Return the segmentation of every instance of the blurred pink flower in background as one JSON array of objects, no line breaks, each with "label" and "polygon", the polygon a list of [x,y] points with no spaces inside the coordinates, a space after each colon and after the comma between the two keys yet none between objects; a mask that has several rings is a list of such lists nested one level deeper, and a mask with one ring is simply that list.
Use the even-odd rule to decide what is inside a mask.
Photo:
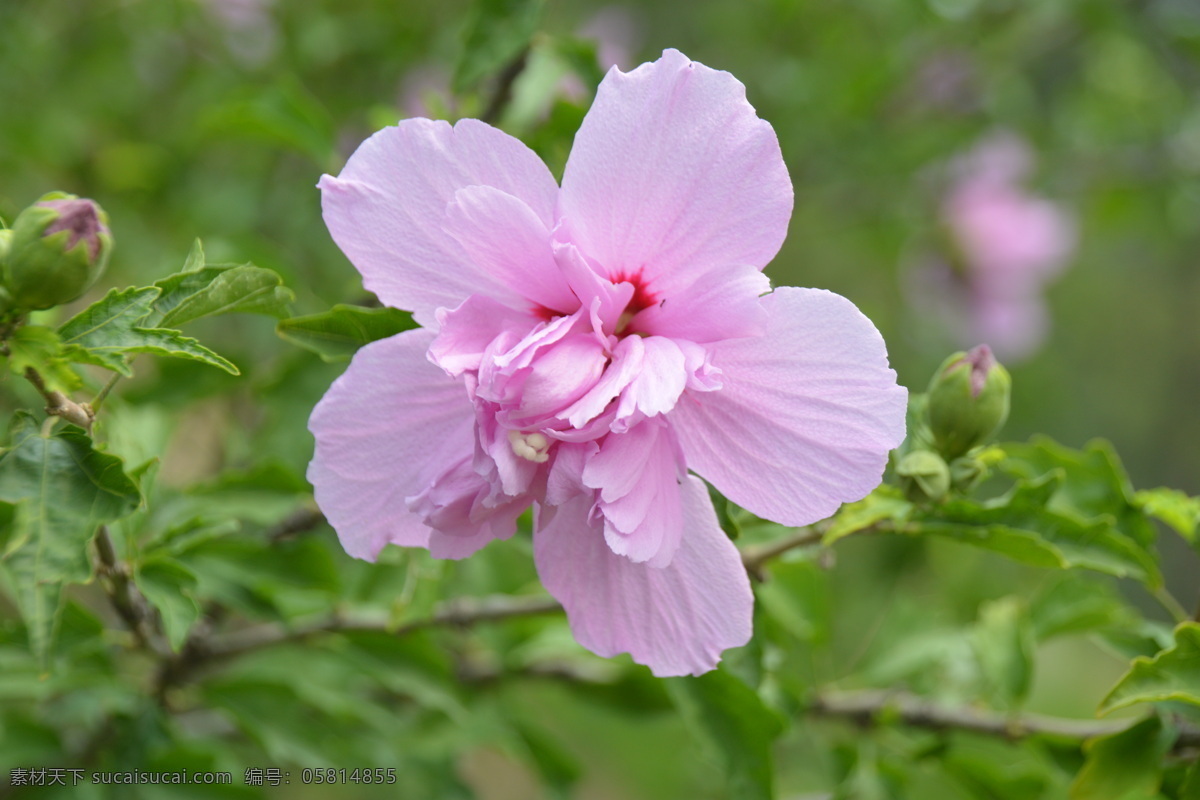
[{"label": "blurred pink flower in background", "polygon": [[278,29],[271,12],[275,0],[200,0],[226,31],[227,45],[236,58],[248,66],[261,66],[274,55],[278,44]]},{"label": "blurred pink flower in background", "polygon": [[1059,205],[1031,193],[1021,185],[1032,169],[1032,153],[1025,143],[1011,134],[997,134],[983,141],[957,164],[955,177],[942,205],[942,218],[954,243],[957,270],[954,274],[950,301],[959,304],[957,325],[964,345],[985,342],[1003,359],[1011,361],[1028,357],[1039,347],[1049,328],[1043,293],[1045,285],[1062,272],[1075,249],[1077,235],[1073,218]]},{"label": "blurred pink flower in background", "polygon": [[338,176],[320,180],[324,217],[333,237],[383,303],[410,311],[423,327],[364,346],[317,406],[309,422],[317,447],[308,474],[319,504],[350,554],[372,560],[386,544],[428,548],[434,557],[460,559],[515,532],[518,515],[534,505],[534,563],[547,590],[564,605],[576,640],[604,657],[627,652],[658,675],[698,674],[715,667],[723,650],[744,644],[751,635],[753,596],[738,550],[719,526],[703,476],[732,501],[760,516],[792,526],[818,521],[877,486],[891,449],[903,440],[907,392],[896,383],[881,335],[850,301],[824,290],[770,287],[762,271],[785,239],[794,199],[774,129],[757,116],[738,80],[668,49],[657,62],[607,74],[574,142],[560,188],[544,163],[520,141],[475,119],[449,124],[416,118],[382,130],[361,145]]}]

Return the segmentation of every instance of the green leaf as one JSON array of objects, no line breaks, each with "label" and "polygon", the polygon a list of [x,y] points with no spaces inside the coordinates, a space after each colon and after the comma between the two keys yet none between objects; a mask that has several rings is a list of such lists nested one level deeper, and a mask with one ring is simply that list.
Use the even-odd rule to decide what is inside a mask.
[{"label": "green leaf", "polygon": [[14,374],[23,375],[28,368],[33,368],[43,379],[49,389],[67,394],[83,385],[80,376],[69,366],[59,336],[53,329],[42,326],[25,325],[16,329],[5,342],[9,350],[8,361],[9,368]]},{"label": "green leaf", "polygon": [[182,272],[155,282],[161,293],[154,303],[150,314],[143,323],[147,327],[178,326],[201,318],[230,313],[257,313],[280,317],[286,316],[289,304],[294,298],[293,293],[282,285],[282,278],[274,271],[252,265],[203,265],[203,251],[198,240]]},{"label": "green leaf", "polygon": [[276,327],[278,335],[290,342],[313,351],[327,362],[349,359],[361,346],[415,328],[416,324],[409,313],[391,308],[369,308],[338,304],[326,312],[281,320]]},{"label": "green leaf", "polygon": [[1061,474],[1062,480],[1048,504],[1051,510],[1076,514],[1085,520],[1105,515],[1111,516],[1115,529],[1144,547],[1152,546],[1157,533],[1136,502],[1128,476],[1109,442],[1100,439],[1089,442],[1083,450],[1073,450],[1045,437],[1034,437],[1029,444],[1005,444],[1003,448],[1008,457],[1001,465],[1004,470],[1028,478],[1036,478],[1055,473]]},{"label": "green leaf", "polygon": [[68,345],[67,356],[76,361],[98,365],[128,376],[132,374],[127,358],[129,354],[142,352],[201,361],[236,375],[240,372],[232,363],[175,330],[138,326],[148,316],[162,289],[155,286],[111,291],[104,297],[65,323],[59,330],[60,338]]},{"label": "green leaf", "polygon": [[1138,798],[1156,798],[1161,781],[1162,761],[1174,742],[1176,731],[1167,726],[1156,716],[1152,716],[1118,733],[1090,740],[1084,746],[1086,762],[1069,789],[1069,800],[1134,800]]},{"label": "green leaf", "polygon": [[1061,572],[1058,579],[1041,589],[1031,602],[1030,616],[1035,638],[1039,641],[1066,634],[1087,632],[1133,625],[1137,617],[1122,601],[1109,583],[1082,577],[1078,572]]},{"label": "green leaf", "polygon": [[1129,670],[1118,682],[1100,704],[1099,713],[1105,714],[1117,709],[1143,702],[1174,701],[1200,705],[1200,623],[1184,622],[1175,629],[1174,644],[1152,658],[1140,657],[1134,660]]},{"label": "green leaf", "polygon": [[200,616],[200,607],[192,596],[197,584],[195,574],[173,559],[161,558],[145,562],[138,566],[135,582],[145,597],[159,612],[164,631],[173,650],[179,651],[191,627]]},{"label": "green leaf", "polygon": [[463,49],[454,71],[453,88],[456,94],[472,89],[490,75],[498,74],[527,48],[540,23],[545,0],[473,0],[464,31]]},{"label": "green leaf", "polygon": [[773,769],[771,748],[773,742],[783,730],[783,724],[778,716],[764,705],[758,694],[744,683],[724,670],[718,669],[700,676],[667,679],[668,692],[695,736],[707,745],[723,767],[728,779],[728,796],[752,800],[773,798]]},{"label": "green leaf", "polygon": [[63,584],[87,581],[92,573],[86,549],[98,525],[121,518],[136,509],[142,499],[137,487],[125,473],[120,459],[95,450],[90,439],[78,428],[66,425],[47,438],[41,435],[36,420],[27,412],[16,412],[10,447],[0,454],[0,501],[17,504],[13,535],[9,542],[4,560],[17,588],[18,600],[29,630],[31,645],[38,658],[44,662],[53,634]]},{"label": "green leaf", "polygon": [[1138,491],[1133,498],[1143,512],[1160,520],[1174,529],[1189,542],[1196,543],[1196,531],[1200,523],[1200,497],[1191,497],[1182,491],[1167,488]]},{"label": "green leaf", "polygon": [[985,692],[993,707],[1002,710],[1012,710],[1019,707],[1028,694],[1032,681],[1034,666],[1034,641],[1027,609],[1017,597],[1010,596],[983,604],[980,610],[980,618],[975,629],[972,641],[983,681]]},{"label": "green leaf", "polygon": [[889,520],[901,524],[907,519],[913,507],[898,488],[890,485],[883,484],[860,501],[844,505],[833,519],[833,523],[824,535],[823,544],[829,545],[844,537],[871,527],[881,522]]},{"label": "green leaf", "polygon": [[1064,480],[1061,474],[1053,472],[1036,479],[1019,481],[1007,495],[982,503],[968,498],[953,498],[940,505],[915,512],[912,520],[918,532],[937,535],[994,551],[1035,566],[1065,568],[1085,568],[1118,576],[1133,578],[1153,586],[1162,584],[1155,557],[1138,543],[1116,530],[1108,517],[1085,521],[1068,512],[1052,510],[1048,505]]}]

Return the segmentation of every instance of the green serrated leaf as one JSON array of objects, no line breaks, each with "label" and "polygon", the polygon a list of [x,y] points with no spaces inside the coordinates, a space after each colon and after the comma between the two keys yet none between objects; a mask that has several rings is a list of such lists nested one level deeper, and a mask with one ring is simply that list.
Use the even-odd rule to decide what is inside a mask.
[{"label": "green serrated leaf", "polygon": [[1139,703],[1171,701],[1200,706],[1200,623],[1185,621],[1174,630],[1174,644],[1151,658],[1139,657],[1134,660],[1129,670],[1118,682],[1100,704],[1099,713],[1106,714],[1114,710]]},{"label": "green serrated leaf", "polygon": [[328,362],[348,359],[363,345],[415,328],[416,324],[409,313],[391,308],[368,308],[339,304],[322,313],[281,320],[276,327],[278,335],[286,340],[315,352]]},{"label": "green serrated leaf", "polygon": [[66,425],[47,438],[41,435],[37,421],[27,412],[16,412],[10,447],[0,454],[0,500],[16,504],[14,531],[4,561],[18,591],[18,600],[28,628],[33,652],[44,662],[53,634],[63,584],[87,581],[91,573],[87,549],[98,525],[126,516],[136,509],[142,499],[136,485],[126,476],[121,459],[95,450],[90,439],[78,428]]},{"label": "green serrated leaf", "polygon": [[1084,568],[1141,581],[1151,586],[1161,585],[1162,580],[1155,557],[1137,542],[1114,528],[1109,517],[1085,521],[1067,511],[1052,509],[1049,505],[1064,478],[1056,471],[1036,479],[1019,481],[1007,495],[982,503],[968,498],[953,498],[942,504],[915,512],[911,520],[921,533],[933,534],[994,551],[1036,566],[1056,568]]},{"label": "green serrated leaf", "polygon": [[160,289],[156,287],[130,287],[123,290],[112,289],[100,300],[91,305],[60,326],[58,332],[62,342],[86,349],[105,344],[111,339],[119,338],[124,332],[132,329],[149,314],[153,303],[160,293]]},{"label": "green serrated leaf", "polygon": [[167,558],[159,558],[142,563],[138,566],[135,582],[148,601],[158,610],[166,636],[172,649],[178,652],[186,638],[191,627],[200,616],[200,608],[193,596],[197,581],[194,573],[175,560]]},{"label": "green serrated leaf", "polygon": [[459,93],[475,88],[485,77],[497,74],[521,54],[528,46],[541,21],[545,0],[473,0],[464,31],[462,53],[456,65],[453,80],[454,92]]},{"label": "green serrated leaf", "polygon": [[1192,497],[1181,491],[1167,488],[1138,491],[1134,497],[1135,503],[1147,514],[1160,520],[1174,529],[1189,542],[1196,543],[1196,531],[1200,523],[1200,497]]},{"label": "green serrated leaf", "polygon": [[49,389],[67,394],[79,388],[83,384],[80,376],[69,366],[60,337],[53,329],[43,326],[25,325],[16,329],[4,343],[10,352],[7,359],[9,368],[14,374],[23,375],[28,368],[33,368],[42,378]]},{"label": "green serrated leaf", "polygon": [[1110,516],[1116,529],[1143,547],[1152,546],[1157,532],[1135,502],[1132,486],[1121,462],[1109,442],[1102,440],[1091,441],[1081,450],[1072,449],[1045,437],[1034,437],[1029,444],[1004,444],[1003,448],[1008,457],[1001,465],[1003,470],[1028,478],[1035,478],[1054,473],[1060,474],[1063,478],[1048,503],[1050,509],[1075,514],[1084,520],[1106,515]]},{"label": "green serrated leaf", "polygon": [[1093,739],[1085,744],[1086,762],[1071,785],[1068,800],[1132,800],[1136,798],[1156,798],[1161,783],[1162,761],[1174,741],[1177,732],[1165,724],[1156,716],[1151,716],[1116,734]]},{"label": "green serrated leaf", "polygon": [[720,760],[728,780],[729,796],[754,800],[773,798],[772,744],[784,728],[779,716],[766,707],[757,693],[737,678],[720,668],[698,677],[671,678],[666,681],[671,697],[695,736]]},{"label": "green serrated leaf", "polygon": [[133,374],[127,362],[130,354],[143,352],[157,355],[190,359],[213,365],[235,375],[241,374],[232,363],[176,330],[140,326],[149,316],[161,292],[160,286],[114,290],[60,327],[59,335],[67,346],[66,355],[74,361],[99,365],[127,376]]},{"label": "green serrated leaf", "polygon": [[179,273],[160,280],[154,285],[162,291],[144,325],[153,327],[170,326],[176,327],[201,318],[231,313],[257,313],[280,317],[286,316],[288,304],[294,299],[293,293],[282,285],[282,278],[271,270],[248,264],[244,265],[208,265],[192,271]]}]

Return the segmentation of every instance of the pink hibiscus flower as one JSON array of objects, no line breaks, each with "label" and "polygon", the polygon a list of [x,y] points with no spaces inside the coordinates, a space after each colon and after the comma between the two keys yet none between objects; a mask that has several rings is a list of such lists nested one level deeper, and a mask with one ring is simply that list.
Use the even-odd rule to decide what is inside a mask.
[{"label": "pink hibiscus flower", "polygon": [[479,121],[407,120],[364,141],[338,177],[322,177],[324,219],[336,241],[385,304],[412,311],[422,328],[364,346],[312,413],[316,452],[308,473],[321,506],[350,555],[372,560],[386,544],[428,548],[435,558],[462,558],[515,532],[518,515],[535,505],[533,552],[544,586],[564,605],[576,640],[603,657],[626,651],[658,675],[698,674],[715,667],[723,650],[749,641],[753,598],[737,549],[720,529],[702,476],[750,512],[791,526],[817,521],[877,486],[890,449],[903,439],[906,391],[896,384],[880,334],[849,301],[823,290],[770,287],[761,270],[784,240],[792,205],[791,185],[773,129],[756,115],[737,80],[672,51],[627,73],[609,71],[576,138],[560,188],[539,158],[519,141]]},{"label": "pink hibiscus flower", "polygon": [[1005,361],[1021,361],[1034,353],[1045,337],[1050,323],[1043,294],[1045,285],[1060,275],[1075,249],[1077,234],[1073,218],[1059,205],[1031,193],[1021,185],[1033,167],[1033,155],[1027,143],[1010,134],[997,134],[981,142],[959,165],[958,174],[943,203],[943,218],[959,249],[965,271],[959,279],[959,291],[949,299],[961,306],[968,319],[958,325],[964,342],[986,341]]}]

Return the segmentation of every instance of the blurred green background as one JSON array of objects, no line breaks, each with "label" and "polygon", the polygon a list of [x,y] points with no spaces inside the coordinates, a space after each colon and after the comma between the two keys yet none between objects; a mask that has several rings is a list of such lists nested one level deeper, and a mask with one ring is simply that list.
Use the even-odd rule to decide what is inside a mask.
[{"label": "blurred green background", "polygon": [[[938,252],[947,165],[998,129],[1014,132],[1032,144],[1037,166],[1028,188],[1073,212],[1080,239],[1067,271],[1047,289],[1053,329],[1037,354],[1013,367],[1014,399],[1006,439],[1044,433],[1075,447],[1098,435],[1112,440],[1138,487],[1164,484],[1200,494],[1200,41],[1200,5],[1191,0],[772,0],[652,0],[625,7],[549,0],[525,68],[497,122],[538,149],[558,175],[600,74],[586,43],[598,13],[625,25],[615,40],[627,69],[672,47],[741,79],[758,113],[775,127],[795,186],[796,208],[785,247],[767,271],[775,284],[825,287],[851,298],[881,329],[902,383],[920,391],[936,365],[960,344],[911,300],[909,273],[925,254]],[[315,184],[373,131],[423,107],[438,116],[478,116],[490,108],[495,70],[471,75],[481,55],[465,45],[470,3],[383,0],[0,0],[0,216],[8,220],[45,191],[60,189],[97,199],[108,211],[117,246],[109,275],[68,313],[115,286],[149,282],[180,267],[194,238],[202,237],[211,261],[251,261],[279,272],[297,295],[296,314],[367,299],[356,273],[324,230]],[[131,430],[125,450],[149,457],[164,449],[163,483],[191,486],[226,468],[253,468],[264,454],[299,476],[312,452],[306,415],[341,369],[280,342],[269,319],[236,316],[194,333],[243,367],[242,379],[186,362],[138,362],[138,377],[122,387]],[[507,683],[473,709],[459,774],[486,798],[528,797],[527,776],[487,740],[489,719],[533,717],[584,764],[581,797],[718,797],[707,760],[696,761],[677,718],[663,714],[663,693],[632,680],[620,705],[601,697],[582,703],[552,682]],[[837,585],[806,562],[791,565],[791,584],[831,600],[823,612],[842,665],[855,665],[886,645],[891,625],[941,608],[936,621],[973,619],[980,602],[1009,590],[1047,591],[1042,574],[946,545],[855,540],[840,548]],[[1120,662],[1077,643],[1044,654],[1034,705],[1044,710],[1089,715],[1097,694],[1120,673]],[[807,727],[789,732],[779,769],[799,792],[842,754],[815,754]],[[1187,604],[1195,600],[1197,564],[1180,542],[1167,541],[1168,582]],[[504,552],[479,566],[453,567],[463,585],[506,589]],[[282,751],[258,740],[244,763],[268,767]],[[36,407],[36,398],[9,379],[9,398]],[[958,797],[934,782],[913,797]],[[321,558],[344,559],[325,530]]]}]

